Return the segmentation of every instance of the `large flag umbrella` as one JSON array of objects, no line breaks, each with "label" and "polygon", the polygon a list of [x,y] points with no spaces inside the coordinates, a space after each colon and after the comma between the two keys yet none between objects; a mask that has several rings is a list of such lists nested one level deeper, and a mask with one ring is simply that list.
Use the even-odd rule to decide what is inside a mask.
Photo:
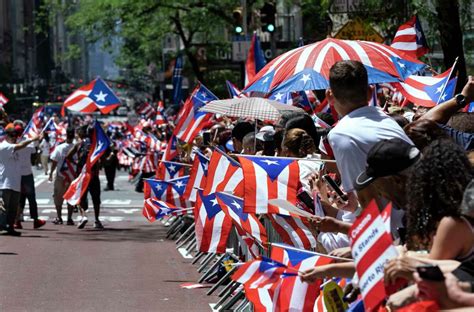
[{"label": "large flag umbrella", "polygon": [[282,114],[283,113],[289,111],[296,111],[305,112],[300,108],[283,104],[279,102],[265,98],[253,97],[247,98],[237,98],[211,101],[200,109],[200,111],[211,113],[221,114],[232,117],[251,118],[262,120],[278,121]]},{"label": "large flag umbrella", "polygon": [[249,83],[243,91],[248,92],[255,91],[267,93],[281,92],[282,93],[309,90],[325,89],[329,87],[329,69],[337,62],[343,60],[354,60],[362,62],[368,71],[369,83],[395,82],[402,81],[410,75],[424,68],[425,64],[397,50],[385,45],[373,42],[364,41],[342,40],[330,38],[294,49],[279,56],[260,70],[253,80]]}]

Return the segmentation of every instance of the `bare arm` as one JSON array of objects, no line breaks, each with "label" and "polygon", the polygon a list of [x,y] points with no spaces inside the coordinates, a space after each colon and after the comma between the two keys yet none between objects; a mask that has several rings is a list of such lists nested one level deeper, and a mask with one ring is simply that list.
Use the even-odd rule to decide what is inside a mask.
[{"label": "bare arm", "polygon": [[349,278],[353,277],[355,271],[355,267],[354,262],[344,262],[340,263],[333,263],[325,265],[319,266],[313,268],[300,273],[300,277],[302,281],[306,282],[311,283],[318,279],[329,277],[344,277]]},{"label": "bare arm", "polygon": [[[454,115],[460,109],[456,102],[456,98],[453,98],[436,106],[427,112],[427,113],[420,117],[420,119],[427,119],[442,124],[446,124],[453,114]],[[474,81],[473,76],[469,76],[468,81],[464,87],[461,93],[465,96],[467,104],[474,100]]]},{"label": "bare arm", "polygon": [[40,139],[40,136],[36,136],[31,139],[28,139],[16,144],[15,145],[14,150],[17,151],[22,149],[26,147],[31,143],[36,141]]}]

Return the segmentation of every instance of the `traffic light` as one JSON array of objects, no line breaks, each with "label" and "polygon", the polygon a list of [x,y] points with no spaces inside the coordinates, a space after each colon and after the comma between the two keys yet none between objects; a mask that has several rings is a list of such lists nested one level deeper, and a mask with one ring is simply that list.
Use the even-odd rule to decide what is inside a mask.
[{"label": "traffic light", "polygon": [[264,6],[260,9],[260,18],[262,27],[262,31],[273,33],[275,30],[276,8],[274,3],[270,2],[265,2]]},{"label": "traffic light", "polygon": [[238,7],[234,9],[232,16],[233,16],[233,20],[234,32],[235,34],[240,35],[243,31],[243,27],[242,8],[240,7]]}]

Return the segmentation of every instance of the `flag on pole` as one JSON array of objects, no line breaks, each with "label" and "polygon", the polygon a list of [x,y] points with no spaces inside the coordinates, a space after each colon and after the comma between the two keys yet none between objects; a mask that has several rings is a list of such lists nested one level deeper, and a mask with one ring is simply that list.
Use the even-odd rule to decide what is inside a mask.
[{"label": "flag on pole", "polygon": [[188,210],[187,208],[183,208],[177,207],[169,203],[151,198],[149,198],[144,201],[144,206],[142,210],[142,213],[148,221],[152,222],[160,219],[168,215],[173,215],[175,216],[187,214]]},{"label": "flag on pole", "polygon": [[0,91],[0,108],[2,107],[9,102],[8,98],[2,93]]},{"label": "flag on pole", "polygon": [[222,211],[215,194],[204,195],[202,191],[199,189],[196,204],[194,209],[195,223],[195,228],[197,247],[200,252],[225,253],[227,240],[232,226],[232,220]]},{"label": "flag on pole", "polygon": [[174,159],[178,156],[177,146],[178,142],[176,136],[174,135],[172,135],[168,141],[166,145],[166,147],[163,154],[162,160],[172,161]]},{"label": "flag on pole", "polygon": [[156,171],[156,178],[159,180],[168,180],[184,176],[185,168],[185,164],[175,162],[165,161],[161,160],[159,164]]},{"label": "flag on pole", "polygon": [[433,107],[442,102],[452,97],[454,93],[455,85],[457,80],[456,78],[449,80],[452,69],[451,68],[441,74],[436,76],[422,76],[410,75],[404,82],[393,83],[400,93],[411,102],[418,106]]},{"label": "flag on pole", "polygon": [[410,20],[403,24],[399,27],[392,42],[391,47],[404,52],[411,56],[415,58],[420,57],[424,55],[429,52],[428,44],[423,31],[421,25],[417,16],[413,16]]},{"label": "flag on pole", "polygon": [[43,128],[42,132],[52,132],[56,133],[58,132],[58,128],[52,117],[48,120],[48,121]]},{"label": "flag on pole", "polygon": [[173,133],[177,138],[187,143],[192,142],[195,137],[204,126],[207,121],[209,121],[213,114],[202,112],[198,110],[210,101],[217,100],[219,99],[209,90],[203,85],[199,83],[184,104],[179,114],[181,116],[177,125]]},{"label": "flag on pole", "polygon": [[247,85],[265,65],[266,63],[265,57],[258,38],[256,31],[252,37],[251,44],[249,49],[247,58],[245,66],[245,85]]},{"label": "flag on pole", "polygon": [[146,102],[142,104],[137,108],[137,113],[140,115],[144,116],[146,119],[150,119],[154,116],[156,112],[152,105],[147,102]]},{"label": "flag on pole", "polygon": [[89,113],[93,112],[98,109],[104,114],[107,114],[120,105],[120,101],[109,86],[100,78],[96,78],[88,84],[73,92],[64,102],[64,106],[70,110],[75,111]]},{"label": "flag on pole", "polygon": [[218,149],[215,149],[211,156],[209,165],[208,174],[206,181],[206,185],[204,189],[204,194],[207,195],[217,192],[227,192],[232,193],[237,196],[243,195],[243,173],[239,163]]},{"label": "flag on pole", "polygon": [[182,80],[183,58],[181,54],[182,53],[179,53],[175,61],[175,65],[174,65],[172,81],[173,85],[173,102],[175,105],[179,105],[181,103],[182,99]]},{"label": "flag on pole", "polygon": [[190,172],[190,178],[187,187],[185,191],[184,196],[190,200],[195,203],[197,194],[197,189],[204,189],[206,185],[207,178],[209,165],[210,160],[205,156],[198,151],[197,151],[194,158],[193,165]]},{"label": "flag on pole", "polygon": [[269,200],[277,198],[284,199],[292,203],[296,203],[297,199],[297,192],[300,182],[300,172],[297,160],[277,157],[243,155],[238,157],[243,170],[244,182],[245,205],[244,211],[250,213],[264,214],[273,213],[288,214],[286,210],[281,209],[268,203]]},{"label": "flag on pole", "polygon": [[309,227],[309,223],[306,218],[302,218],[293,214],[289,215],[273,214],[268,214],[267,216],[270,220],[274,228],[280,236],[284,243],[298,248],[309,249],[317,247],[317,242],[316,238],[310,230]]},{"label": "flag on pole", "polygon": [[226,80],[226,83],[227,89],[231,98],[238,98],[247,97],[245,94],[232,83],[230,81]]},{"label": "flag on pole", "polygon": [[279,283],[282,276],[293,276],[298,275],[296,271],[290,269],[284,264],[266,257],[260,257],[262,258],[249,261],[240,266],[236,272],[232,275],[231,279],[251,289],[260,288],[271,288],[274,284]]},{"label": "flag on pole", "polygon": [[81,198],[87,189],[89,183],[91,178],[91,170],[94,165],[106,151],[110,144],[110,142],[107,136],[102,129],[99,123],[95,121],[94,126],[94,130],[92,136],[91,144],[89,152],[85,166],[83,167],[79,176],[73,181],[71,183],[69,187],[63,196],[63,197],[69,204],[74,205],[79,204]]}]

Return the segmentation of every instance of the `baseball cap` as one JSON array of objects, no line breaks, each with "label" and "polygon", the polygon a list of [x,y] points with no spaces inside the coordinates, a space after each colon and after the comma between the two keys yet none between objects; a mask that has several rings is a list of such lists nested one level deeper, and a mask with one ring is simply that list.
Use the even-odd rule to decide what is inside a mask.
[{"label": "baseball cap", "polygon": [[271,126],[265,126],[260,129],[260,130],[256,135],[256,139],[260,140],[261,141],[269,141],[273,140],[273,135],[275,132],[274,128]]},{"label": "baseball cap", "polygon": [[354,185],[356,190],[360,190],[364,188],[377,178],[396,174],[408,168],[414,164],[420,159],[421,155],[420,151],[416,147],[405,141],[398,138],[381,140],[371,148],[367,156],[367,165],[366,170],[357,177]]},{"label": "baseball cap", "polygon": [[14,133],[15,131],[15,127],[13,123],[9,123],[5,128],[5,132],[8,133]]}]

